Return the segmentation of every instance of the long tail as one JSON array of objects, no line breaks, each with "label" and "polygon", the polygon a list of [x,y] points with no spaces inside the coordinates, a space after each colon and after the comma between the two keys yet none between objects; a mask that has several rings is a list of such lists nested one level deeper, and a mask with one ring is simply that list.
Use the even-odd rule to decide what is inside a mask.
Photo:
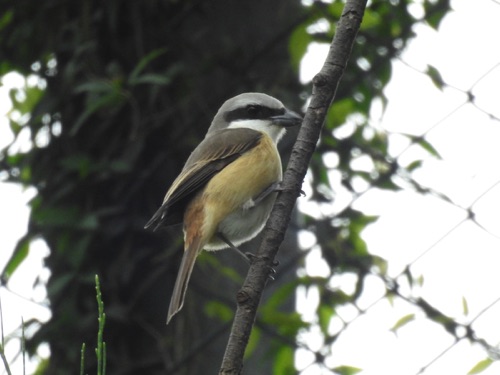
[{"label": "long tail", "polygon": [[185,250],[183,256],[177,277],[173,291],[168,312],[167,323],[168,324],[174,315],[182,309],[189,281],[197,256],[202,249],[201,246],[201,242],[199,238],[195,238]]}]

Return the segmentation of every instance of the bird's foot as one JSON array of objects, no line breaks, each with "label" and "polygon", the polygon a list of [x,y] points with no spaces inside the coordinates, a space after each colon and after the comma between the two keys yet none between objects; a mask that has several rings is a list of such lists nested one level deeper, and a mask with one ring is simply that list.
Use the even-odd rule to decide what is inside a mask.
[{"label": "bird's foot", "polygon": [[[273,261],[270,267],[269,268],[269,279],[274,281],[275,280],[274,275],[278,272],[273,268],[276,267],[281,263],[277,260],[273,260]],[[256,255],[252,253],[248,252],[245,253],[251,264],[254,260],[259,259],[267,259],[267,257]]]}]

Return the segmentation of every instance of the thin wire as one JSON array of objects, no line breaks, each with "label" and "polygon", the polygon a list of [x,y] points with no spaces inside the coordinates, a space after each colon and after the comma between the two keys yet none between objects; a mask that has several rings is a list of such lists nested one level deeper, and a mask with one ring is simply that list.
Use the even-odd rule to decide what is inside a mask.
[{"label": "thin wire", "polygon": [[[388,297],[391,292],[391,285],[399,286],[397,279],[406,273],[408,269],[434,249],[436,249],[437,245],[454,232],[463,224],[469,221],[474,223],[485,232],[496,238],[500,238],[489,231],[480,223],[475,219],[473,210],[474,206],[485,196],[500,184],[500,181],[497,181],[475,197],[468,207],[463,207],[456,203],[446,196],[436,191],[433,195],[461,209],[466,213],[465,217],[459,220],[447,230],[435,241],[411,261],[407,263],[406,269],[393,278],[378,274],[372,273],[376,276],[381,277],[387,288],[386,293],[374,301],[363,309],[358,308],[354,300],[353,305],[357,307],[360,313],[350,321],[336,335],[340,335],[346,331],[351,323],[361,316],[368,313],[376,305]],[[458,105],[444,116],[435,122],[418,138],[422,138],[426,136],[465,106],[471,104],[480,111],[488,115],[492,120],[499,120],[498,118],[479,107],[474,102],[474,96],[470,93],[477,85],[496,69],[500,66],[500,63],[496,63],[476,79],[469,89],[465,91],[448,84],[444,83],[446,86],[462,92],[466,95],[466,100]],[[453,343],[437,354],[433,359],[420,369],[417,374],[421,374],[452,349],[463,339],[467,338],[483,346],[489,354],[494,348],[483,339],[477,338],[471,326],[476,321],[495,305],[500,302],[500,296],[483,308],[469,323],[466,327],[470,330],[472,330],[471,334],[460,337],[453,336],[455,340],[454,339]],[[374,188],[370,187],[363,192],[353,195],[349,207],[353,205],[357,200],[367,192]],[[417,140],[412,140],[394,159],[396,160],[408,150],[412,146],[418,144]],[[424,187],[430,193],[434,193],[433,189]],[[331,345],[330,340],[325,340],[325,344]],[[407,65],[418,72],[418,70],[403,61]]]}]

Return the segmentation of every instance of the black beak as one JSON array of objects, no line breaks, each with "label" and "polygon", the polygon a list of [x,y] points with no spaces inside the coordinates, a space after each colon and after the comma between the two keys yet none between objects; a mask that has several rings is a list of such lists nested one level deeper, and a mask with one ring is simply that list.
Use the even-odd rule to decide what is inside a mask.
[{"label": "black beak", "polygon": [[297,126],[301,124],[303,119],[300,115],[290,110],[286,109],[284,114],[271,117],[272,122],[274,125],[278,125],[284,127],[288,127]]}]

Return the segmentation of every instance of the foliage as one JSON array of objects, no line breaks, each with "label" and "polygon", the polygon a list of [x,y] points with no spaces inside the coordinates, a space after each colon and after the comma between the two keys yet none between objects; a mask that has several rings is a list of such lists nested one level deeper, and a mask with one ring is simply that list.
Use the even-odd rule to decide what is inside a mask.
[{"label": "foliage", "polygon": [[[278,97],[290,107],[298,108],[309,87],[301,87],[296,76],[299,62],[311,43],[330,43],[343,3],[339,1],[304,6],[290,1],[214,2],[156,0],[148,2],[47,0],[41,3],[20,0],[13,3],[3,0],[0,21],[0,75],[13,71],[38,77],[36,85],[27,81],[25,89],[12,92],[13,107],[9,124],[16,138],[27,132],[32,144],[27,152],[10,152],[8,147],[0,153],[1,169],[9,175],[6,180],[36,187],[38,194],[30,203],[32,210],[28,234],[21,239],[1,277],[5,285],[28,253],[30,240],[42,236],[52,252],[45,262],[52,275],[47,288],[53,316],[27,343],[30,353],[45,340],[51,347],[51,361],[45,373],[65,374],[78,368],[79,358],[78,342],[91,340],[94,331],[93,274],[101,274],[103,293],[110,298],[107,304],[107,373],[195,373],[216,371],[225,341],[227,311],[232,311],[237,276],[231,271],[219,272],[216,268],[235,267],[225,255],[200,260],[183,312],[166,330],[164,323],[169,291],[176,274],[181,240],[176,228],[161,234],[146,233],[142,228],[194,145],[201,139],[214,112],[226,98],[243,91],[263,91]],[[310,168],[312,193],[306,199],[321,208],[335,196],[331,175],[334,170],[341,176],[340,187],[357,198],[369,185],[391,190],[400,189],[394,177],[405,169],[387,157],[387,139],[367,122],[373,100],[386,101],[383,90],[391,76],[391,60],[399,55],[413,35],[413,25],[418,22],[409,11],[410,1],[374,0],[368,7],[352,58],[329,114],[318,150]],[[375,218],[365,217],[348,205],[330,215],[304,216],[302,228],[314,234],[332,275],[349,272],[356,275],[355,293],[349,294],[328,287],[330,277],[296,279],[294,272],[304,254],[293,250],[286,254],[287,262],[279,267],[279,280],[268,288],[270,297],[261,310],[256,338],[265,345],[254,344],[246,366],[260,372],[290,373],[297,335],[308,327],[293,310],[293,293],[299,285],[318,289],[322,300],[317,310],[326,343],[336,339],[327,328],[338,307],[355,300],[361,294],[364,278],[374,269],[384,274],[385,262],[369,253],[360,234]],[[424,20],[436,28],[449,7],[447,0],[423,1]],[[371,169],[355,168],[360,157],[370,161]],[[335,369],[339,373],[354,373],[358,370],[345,366]],[[97,364],[88,360],[86,372],[94,372]],[[439,74],[429,66],[429,75],[439,82]],[[205,317],[202,311],[208,311],[214,318]]]}]

